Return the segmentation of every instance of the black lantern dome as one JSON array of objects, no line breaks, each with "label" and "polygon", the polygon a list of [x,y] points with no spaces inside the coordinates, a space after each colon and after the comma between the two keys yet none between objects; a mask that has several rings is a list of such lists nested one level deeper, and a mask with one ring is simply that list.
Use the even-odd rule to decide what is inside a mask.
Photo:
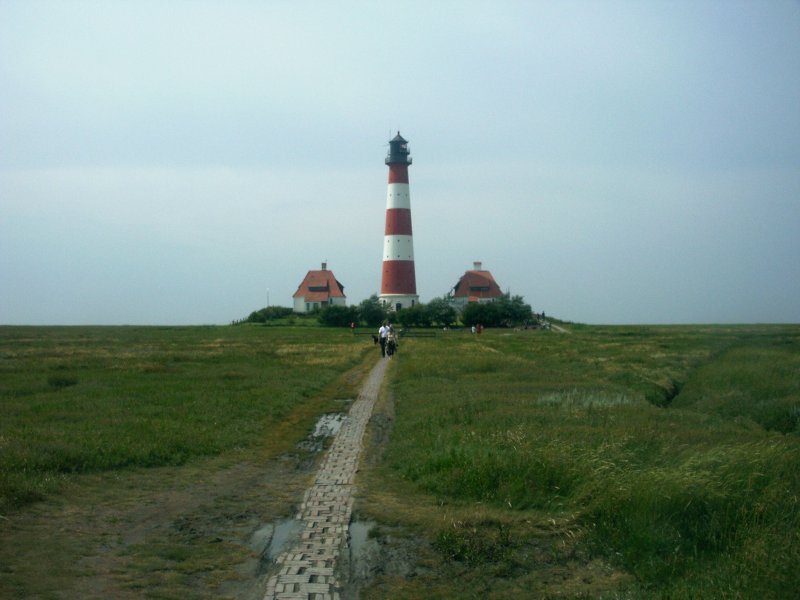
[{"label": "black lantern dome", "polygon": [[402,137],[399,132],[397,134],[393,139],[389,141],[389,152],[385,160],[386,165],[397,164],[404,164],[409,165],[413,162],[409,155],[408,142]]}]

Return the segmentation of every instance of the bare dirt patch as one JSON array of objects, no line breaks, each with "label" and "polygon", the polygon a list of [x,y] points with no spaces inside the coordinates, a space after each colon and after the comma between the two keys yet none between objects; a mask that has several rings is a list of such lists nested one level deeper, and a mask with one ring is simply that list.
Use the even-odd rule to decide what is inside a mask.
[{"label": "bare dirt patch", "polygon": [[293,514],[295,504],[309,484],[322,443],[313,443],[265,462],[237,457],[200,461],[181,467],[140,470],[113,475],[84,476],[73,482],[57,500],[45,501],[0,520],[1,597],[86,598],[140,598],[144,595],[163,597],[260,599],[263,595],[262,578],[268,558],[253,534],[267,525]]}]

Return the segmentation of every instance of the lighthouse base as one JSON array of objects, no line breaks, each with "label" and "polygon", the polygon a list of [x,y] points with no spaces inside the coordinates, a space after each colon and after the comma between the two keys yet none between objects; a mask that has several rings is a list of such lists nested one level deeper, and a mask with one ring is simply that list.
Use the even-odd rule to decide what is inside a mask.
[{"label": "lighthouse base", "polygon": [[379,298],[382,304],[390,308],[391,310],[396,311],[405,308],[409,308],[418,304],[419,304],[419,295],[397,294],[381,294]]}]

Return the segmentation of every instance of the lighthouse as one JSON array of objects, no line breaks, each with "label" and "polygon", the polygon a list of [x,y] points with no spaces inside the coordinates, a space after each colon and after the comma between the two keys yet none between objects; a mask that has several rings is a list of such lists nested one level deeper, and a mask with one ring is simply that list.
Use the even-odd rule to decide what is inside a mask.
[{"label": "lighthouse", "polygon": [[385,161],[389,168],[381,287],[379,296],[381,301],[395,310],[414,306],[419,300],[416,289],[409,188],[408,167],[412,161],[409,155],[408,142],[398,134],[389,142],[389,151]]}]

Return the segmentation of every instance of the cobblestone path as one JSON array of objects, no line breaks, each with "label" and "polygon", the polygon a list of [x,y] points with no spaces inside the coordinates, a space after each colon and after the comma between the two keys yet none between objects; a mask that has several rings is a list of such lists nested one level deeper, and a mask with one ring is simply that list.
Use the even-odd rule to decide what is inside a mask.
[{"label": "cobblestone path", "polygon": [[315,600],[338,600],[341,586],[335,573],[337,559],[347,543],[347,535],[353,502],[353,485],[361,450],[361,440],[378,394],[388,359],[381,359],[372,370],[328,451],[318,472],[314,485],[305,493],[297,519],[303,522],[304,528],[298,543],[277,557],[279,572],[268,579],[264,600],[292,599]]}]

